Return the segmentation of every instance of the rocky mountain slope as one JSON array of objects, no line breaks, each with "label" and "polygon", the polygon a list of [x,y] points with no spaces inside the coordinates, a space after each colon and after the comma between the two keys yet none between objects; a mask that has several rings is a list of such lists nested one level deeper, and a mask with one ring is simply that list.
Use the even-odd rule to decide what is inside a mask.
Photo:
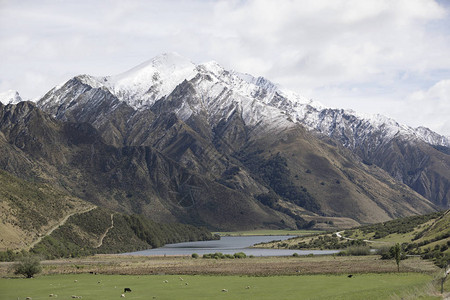
[{"label": "rocky mountain slope", "polygon": [[[363,116],[352,111],[326,108],[318,103],[307,100],[289,91],[284,90],[262,77],[256,78],[250,75],[226,70],[214,62],[197,65],[176,54],[164,54],[142,64],[131,70],[117,76],[95,77],[84,75],[73,78],[63,85],[53,89],[38,101],[39,107],[62,120],[89,122],[97,128],[108,143],[116,145],[151,145],[162,151],[167,149],[167,137],[157,136],[151,128],[167,120],[163,115],[171,113],[201,138],[221,143],[220,151],[230,153],[238,151],[243,142],[258,138],[262,135],[275,134],[300,125],[331,138],[349,149],[368,165],[373,164],[382,168],[398,181],[406,184],[442,208],[448,207],[450,180],[448,151],[450,143],[448,138],[421,127],[413,129],[382,116]],[[229,136],[224,139],[217,130],[221,130]],[[218,150],[216,145],[209,145],[207,149]],[[210,165],[203,170],[211,171]],[[225,125],[229,121],[234,125]]]},{"label": "rocky mountain slope", "polygon": [[[366,143],[369,149],[380,149],[380,162],[389,157],[402,172],[408,158],[408,167],[427,162],[419,173],[434,182],[428,193],[445,199],[437,204],[445,205],[447,176],[445,169],[448,160],[445,156],[446,138],[431,134],[426,135],[442,142],[431,145],[418,130],[408,129],[411,152],[418,153],[415,161],[410,161],[408,151],[388,151],[393,140],[404,138],[385,125],[377,125],[370,119],[366,124],[359,118],[346,112],[329,110],[282,89],[265,79],[225,70],[215,62],[197,65],[175,54],[164,54],[118,76],[96,77],[80,75],[51,90],[35,104],[28,102],[4,106],[0,104],[0,151],[6,155],[0,156],[0,167],[24,179],[50,183],[81,199],[118,211],[143,214],[157,221],[176,221],[225,230],[263,228],[349,227],[359,224],[384,221],[397,217],[434,211],[438,207],[402,183],[403,178],[390,176],[375,159],[368,160],[355,150],[357,145]],[[425,161],[418,150],[419,141],[432,159]],[[331,113],[335,114],[334,125],[325,121]],[[345,133],[351,142],[345,143],[338,132]],[[342,129],[333,131],[321,130],[333,127]],[[442,161],[442,170],[433,166]],[[437,180],[441,188],[435,190]]]},{"label": "rocky mountain slope", "polygon": [[339,142],[361,158],[365,164],[379,166],[389,173],[395,179],[406,184],[422,195],[442,208],[448,208],[450,204],[450,147],[449,139],[422,127],[414,129],[397,123],[393,120],[380,116],[369,117],[359,116],[355,113],[342,110],[325,109],[319,110],[311,108],[309,112],[303,116],[302,122],[312,129],[322,133]]},{"label": "rocky mountain slope", "polygon": [[118,147],[106,144],[95,128],[87,123],[61,122],[44,113],[31,102],[22,102],[16,105],[0,106],[0,131],[4,140],[0,148],[4,154],[0,161],[2,168],[24,179],[50,184],[80,198],[117,211],[143,214],[157,221],[176,221],[220,229],[258,228],[265,227],[305,227],[313,220],[322,225],[349,226],[434,210],[433,205],[404,186],[396,183],[381,170],[358,163],[347,150],[318,140],[300,127],[294,128],[280,132],[278,136],[266,136],[240,146],[240,151],[228,154],[219,152],[220,144],[202,137],[173,114],[161,124],[155,119],[153,133],[169,139],[163,152],[149,146],[126,146]]},{"label": "rocky mountain slope", "polygon": [[[171,222],[179,221],[185,223],[208,226],[212,228],[234,228],[256,226],[273,223],[278,224],[283,217],[256,201],[251,196],[229,189],[205,176],[191,171],[163,154],[148,146],[131,146],[115,147],[105,143],[95,128],[87,123],[74,123],[58,121],[40,110],[32,102],[22,102],[16,105],[0,106],[0,150],[2,154],[0,158],[1,168],[23,179],[50,184],[75,196],[101,206],[124,212],[144,214],[156,221]],[[226,214],[221,215],[217,212],[223,210]]]}]

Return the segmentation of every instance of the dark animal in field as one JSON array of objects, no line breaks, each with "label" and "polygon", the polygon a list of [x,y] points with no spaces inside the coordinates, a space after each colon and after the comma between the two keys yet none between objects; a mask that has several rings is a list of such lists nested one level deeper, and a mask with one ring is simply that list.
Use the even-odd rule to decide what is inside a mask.
[{"label": "dark animal in field", "polygon": [[129,292],[133,291],[129,288],[124,288],[124,293]]},{"label": "dark animal in field", "polygon": [[348,274],[348,278],[352,278],[353,276],[351,273],[349,276]]}]

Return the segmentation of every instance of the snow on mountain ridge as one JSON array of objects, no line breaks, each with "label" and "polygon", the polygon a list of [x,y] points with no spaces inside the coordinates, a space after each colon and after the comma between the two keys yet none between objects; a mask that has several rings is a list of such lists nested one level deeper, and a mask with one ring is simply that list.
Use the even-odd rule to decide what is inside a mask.
[{"label": "snow on mountain ridge", "polygon": [[[216,124],[223,118],[228,119],[234,112],[238,111],[241,115],[246,125],[253,126],[258,126],[259,130],[277,130],[293,126],[294,125],[288,118],[283,110],[268,104],[277,92],[273,91],[268,91],[256,85],[253,80],[248,81],[243,79],[239,73],[226,70],[215,62],[209,62],[198,66],[199,76],[190,81],[196,86],[202,100],[200,104],[203,109],[207,110],[211,124]],[[200,109],[190,107],[194,112]],[[183,114],[184,118],[187,115]]]},{"label": "snow on mountain ridge", "polygon": [[0,102],[5,105],[12,104],[16,104],[22,101],[23,101],[18,92],[14,90],[8,90],[8,91],[0,93]]},{"label": "snow on mountain ridge", "polygon": [[174,90],[176,86],[184,80],[190,80],[196,75],[196,65],[180,55],[176,53],[164,53],[125,72],[114,76],[98,77],[97,80],[105,85],[114,94],[121,100],[126,102],[133,107],[139,109],[145,106],[150,106],[157,100],[167,95]]},{"label": "snow on mountain ridge", "polygon": [[[219,64],[213,61],[200,64],[196,64],[176,53],[165,53],[143,63],[123,73],[114,76],[96,77],[85,75],[75,77],[83,83],[92,87],[107,89],[120,100],[138,110],[150,107],[158,100],[169,95],[175,88],[185,80],[190,81],[197,86],[201,98],[196,103],[184,104],[176,112],[184,121],[194,113],[198,113],[202,110],[207,110],[213,119],[229,116],[239,106],[247,124],[255,124],[262,120],[270,127],[279,128],[299,123],[311,130],[316,130],[330,136],[340,134],[353,141],[355,147],[360,140],[372,135],[372,131],[377,131],[387,141],[400,134],[408,139],[418,139],[434,145],[450,146],[450,139],[423,128],[412,128],[398,123],[394,120],[380,115],[367,115],[348,110],[327,108],[317,101],[309,100],[293,92],[282,88],[263,77],[257,77],[247,74],[226,70]],[[65,93],[54,89],[55,96],[40,100],[44,105],[46,101],[59,101]],[[85,89],[80,89],[80,94]]]}]

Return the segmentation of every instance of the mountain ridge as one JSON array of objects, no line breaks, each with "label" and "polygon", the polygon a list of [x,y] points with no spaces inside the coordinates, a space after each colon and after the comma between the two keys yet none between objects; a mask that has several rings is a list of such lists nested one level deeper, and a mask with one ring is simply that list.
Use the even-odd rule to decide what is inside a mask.
[{"label": "mountain ridge", "polygon": [[[152,106],[155,101],[166,96],[185,80],[189,81],[200,74],[216,76],[218,80],[228,80],[227,84],[234,85],[235,90],[244,96],[251,96],[273,107],[280,109],[291,117],[293,122],[299,122],[309,128],[330,134],[330,130],[325,130],[325,126],[333,126],[332,122],[324,124],[327,120],[319,117],[332,111],[334,115],[354,117],[368,123],[375,128],[388,127],[387,133],[389,137],[394,137],[397,133],[419,139],[431,144],[449,147],[450,141],[448,137],[434,132],[422,126],[415,128],[397,123],[395,120],[378,114],[371,115],[358,113],[348,109],[336,109],[328,108],[315,101],[306,99],[291,91],[282,88],[263,77],[255,77],[249,74],[240,73],[226,70],[214,61],[196,65],[189,60],[175,53],[164,53],[125,72],[114,76],[103,76],[97,77],[86,75],[76,76],[94,88],[106,88],[120,100],[125,102],[135,109]],[[148,85],[158,80],[163,86],[164,92],[155,94],[152,90],[156,85]],[[133,97],[141,98],[141,104],[130,101],[130,96],[125,96],[131,93]],[[38,100],[39,106],[46,107],[45,96]],[[158,77],[162,72],[166,78],[170,75],[171,79],[166,82]],[[135,89],[134,93],[129,91]],[[180,68],[176,63],[181,64]]]},{"label": "mountain ridge", "polygon": [[[257,135],[261,133],[274,134],[300,124],[308,129],[332,138],[358,155],[363,162],[370,164],[374,163],[383,168],[393,177],[409,186],[445,209],[450,203],[450,173],[445,170],[446,166],[450,167],[450,163],[435,151],[446,153],[450,151],[450,143],[448,138],[423,127],[414,128],[399,124],[395,120],[379,115],[363,115],[350,110],[327,108],[315,101],[307,100],[292,92],[283,89],[264,78],[226,70],[217,63],[212,62],[196,65],[177,54],[168,53],[157,57],[131,70],[116,76],[134,84],[161,72],[167,74],[167,70],[185,70],[190,76],[175,76],[166,84],[163,80],[147,89],[138,89],[133,91],[134,85],[116,87],[107,79],[115,76],[98,77],[86,76],[76,77],[70,80],[58,90],[53,89],[38,101],[38,106],[55,116],[64,119],[74,107],[82,100],[85,106],[95,106],[94,97],[85,92],[85,88],[98,92],[102,91],[111,99],[115,98],[115,104],[106,106],[113,110],[117,106],[125,104],[129,106],[127,116],[138,115],[130,110],[150,111],[157,115],[164,106],[167,110],[170,102],[171,110],[184,122],[192,126],[200,118],[204,118],[203,130],[198,131],[209,135],[213,135],[207,127],[214,128],[223,120],[237,114],[242,117],[243,125],[250,129],[246,133]],[[430,161],[430,165],[420,164],[416,166],[408,161],[408,153],[396,153],[395,156],[402,160],[398,166],[387,166],[389,151],[396,151],[398,143],[403,144],[401,148],[414,148],[413,153],[417,152],[416,146],[411,147],[407,145],[424,143],[420,148],[422,160]],[[103,123],[110,128],[109,134],[114,143],[121,143],[126,135],[108,118],[94,116],[95,120],[81,117],[73,118],[93,123]],[[73,90],[66,85],[73,80],[81,81],[84,87],[80,90]],[[177,91],[183,85],[185,93],[193,94],[187,98],[177,97],[177,103],[173,101],[175,95],[184,91]],[[443,161],[439,172],[428,171],[439,161]],[[437,179],[438,183],[433,188],[438,191],[431,191],[429,185]],[[143,71],[147,76],[141,77],[132,75]],[[183,62],[179,68],[173,65],[179,61]],[[164,95],[158,94],[161,89],[165,91]],[[63,92],[70,91],[70,98]],[[125,123],[129,121],[124,117],[121,122]],[[415,170],[422,170],[419,175]],[[189,89],[186,83],[192,84]],[[150,83],[145,82],[147,88]],[[130,94],[133,99],[129,101]],[[430,160],[426,157],[436,158]],[[172,92],[167,94],[172,87]]]},{"label": "mountain ridge", "polygon": [[[325,229],[352,227],[356,225],[385,221],[396,217],[431,212],[447,204],[449,176],[445,167],[448,162],[443,152],[415,139],[404,139],[390,130],[379,130],[342,110],[331,110],[280,88],[266,79],[226,70],[214,62],[197,65],[187,62],[180,67],[173,65],[177,60],[166,54],[170,66],[163,66],[165,59],[153,59],[124,74],[132,76],[102,77],[80,75],[49,91],[37,103],[23,102],[16,105],[0,106],[0,141],[5,140],[0,149],[6,154],[0,161],[0,167],[27,180],[50,182],[80,198],[115,211],[142,214],[156,221],[174,221],[205,226],[215,230],[228,230],[266,228],[304,228],[308,226]],[[316,123],[325,128],[342,128],[329,132],[310,128],[301,122],[320,118],[325,121]],[[151,80],[134,90],[133,75]],[[180,73],[167,84],[161,78],[179,69]],[[434,204],[409,188],[406,183],[433,200]],[[30,160],[31,169],[21,157]],[[185,73],[192,74],[192,78],[183,78]],[[120,81],[119,88],[113,84]],[[412,152],[414,159],[409,161]]]}]

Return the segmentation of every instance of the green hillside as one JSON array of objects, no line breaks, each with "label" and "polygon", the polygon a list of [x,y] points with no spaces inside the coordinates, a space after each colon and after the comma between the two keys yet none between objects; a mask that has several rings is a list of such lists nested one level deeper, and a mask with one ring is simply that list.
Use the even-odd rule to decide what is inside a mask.
[{"label": "green hillside", "polygon": [[354,246],[364,246],[376,249],[386,249],[396,244],[400,244],[405,254],[410,255],[419,255],[423,258],[428,259],[432,259],[436,262],[443,260],[450,260],[450,210],[425,215],[413,216],[402,218],[380,223],[357,227],[336,233],[315,234],[307,236],[293,238],[283,241],[276,241],[257,245],[256,247],[268,248],[303,249],[343,249]]},{"label": "green hillside", "polygon": [[148,249],[163,246],[164,244],[190,241],[205,240],[209,240],[215,238],[207,229],[177,223],[167,224],[157,223],[138,215],[125,215],[101,208],[97,208],[91,211],[71,216],[65,224],[56,230],[31,249],[32,253],[38,254],[49,259],[64,257],[73,257],[89,255],[101,253],[118,253],[129,252]]},{"label": "green hillside", "polygon": [[40,183],[30,182],[20,179],[0,169],[0,251],[4,251],[8,249],[22,249],[28,247],[37,240],[63,221],[68,216],[74,213],[88,210],[94,207],[94,205],[56,189],[49,185]]},{"label": "green hillside", "polygon": [[47,258],[70,257],[100,253],[117,253],[147,249],[161,246],[168,243],[211,239],[215,238],[210,232],[203,228],[176,223],[163,224],[154,222],[142,216],[117,213],[107,209],[101,208],[59,190],[47,184],[26,181],[18,178],[0,169],[0,260],[13,260],[19,251],[29,251]]},{"label": "green hillside", "polygon": [[450,239],[450,210],[446,210],[448,211],[435,213],[427,215],[402,218],[382,223],[365,226],[350,230],[346,230],[343,234],[344,237],[358,239],[364,239],[373,242],[373,246],[383,243],[388,244],[400,243],[405,245],[411,254],[425,254],[437,251],[444,253],[450,253],[449,249]]}]

